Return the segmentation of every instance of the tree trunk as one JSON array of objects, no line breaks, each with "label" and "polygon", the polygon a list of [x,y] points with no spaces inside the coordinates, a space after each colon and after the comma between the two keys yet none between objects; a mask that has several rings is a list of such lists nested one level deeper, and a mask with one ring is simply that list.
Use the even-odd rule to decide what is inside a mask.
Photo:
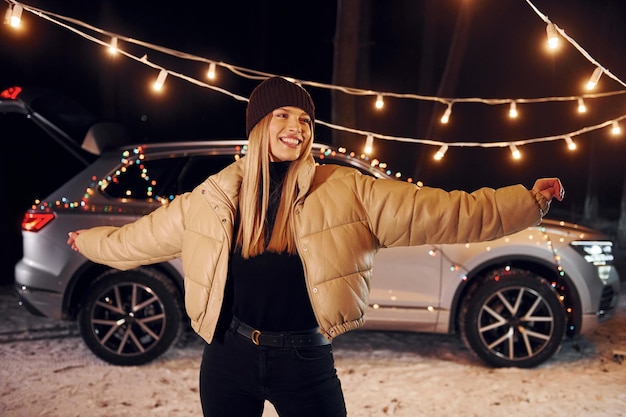
[{"label": "tree trunk", "polygon": [[[369,16],[367,16],[368,2],[357,0],[337,0],[337,14],[334,47],[333,78],[332,83],[339,86],[358,87],[359,73],[363,76],[359,63],[365,61],[359,59],[362,45],[361,38],[369,26]],[[356,128],[358,124],[357,115],[357,97],[334,89],[331,93],[331,104],[332,110],[331,115],[332,123],[343,126]],[[354,139],[352,134],[337,130],[332,131],[332,144],[336,146],[347,144]]]},{"label": "tree trunk", "polygon": [[617,245],[620,250],[626,250],[626,175],[625,173],[624,180],[622,189],[622,193],[620,205],[620,214],[618,222],[617,233]]}]

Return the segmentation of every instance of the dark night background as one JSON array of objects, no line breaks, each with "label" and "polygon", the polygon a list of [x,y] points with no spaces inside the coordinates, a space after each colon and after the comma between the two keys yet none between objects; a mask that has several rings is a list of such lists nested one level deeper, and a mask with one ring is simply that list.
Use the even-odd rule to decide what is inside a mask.
[{"label": "dark night background", "polygon": [[[525,0],[367,0],[371,8],[370,38],[361,45],[368,69],[368,85],[349,86],[363,89],[444,97],[525,98],[581,95],[594,66],[562,38],[560,51],[554,54],[545,52],[546,26]],[[102,118],[120,121],[130,129],[137,141],[243,138],[245,103],[169,76],[163,94],[155,95],[148,88],[158,71],[121,56],[110,58],[104,48],[30,13],[23,12],[24,29],[16,32],[6,25],[0,26],[0,90],[15,85],[51,88],[65,93]],[[220,62],[308,81],[332,84],[332,75],[337,1],[304,1],[206,2],[201,9],[190,4],[125,1],[29,1],[25,4],[86,22],[104,30]],[[496,187],[518,182],[530,187],[537,177],[560,176],[567,190],[566,202],[553,204],[551,215],[580,222],[587,195],[597,195],[600,217],[614,222],[619,215],[619,205],[625,176],[626,134],[612,139],[605,129],[574,138],[579,149],[568,153],[563,140],[522,146],[523,160],[512,161],[508,148],[450,148],[442,162],[431,161],[435,146],[376,140],[375,155],[395,170],[433,186],[473,190],[484,185]],[[588,113],[582,117],[575,112],[575,102],[519,105],[520,118],[511,122],[506,115],[509,107],[455,103],[450,124],[443,126],[437,122],[444,108],[442,104],[387,98],[383,112],[374,112],[373,97],[363,98],[363,125],[354,128],[395,136],[455,142],[497,142],[555,135],[570,132],[626,114],[626,96],[620,95],[612,98],[587,100]],[[20,218],[35,198],[45,196],[81,168],[76,161],[28,121],[13,115],[0,115],[2,232],[5,242],[0,281],[12,281],[12,267],[21,255]],[[626,5],[624,0],[538,0],[531,2],[622,81],[626,79]],[[194,78],[204,80],[206,65],[177,59],[133,46],[132,53]],[[258,81],[246,80],[218,67],[217,86],[246,97]],[[317,118],[331,123],[330,94],[327,90],[309,87],[317,105]],[[596,91],[617,91],[626,87],[604,75]],[[340,145],[360,153],[365,139],[356,135]],[[315,140],[330,144],[332,131],[318,126]]]}]

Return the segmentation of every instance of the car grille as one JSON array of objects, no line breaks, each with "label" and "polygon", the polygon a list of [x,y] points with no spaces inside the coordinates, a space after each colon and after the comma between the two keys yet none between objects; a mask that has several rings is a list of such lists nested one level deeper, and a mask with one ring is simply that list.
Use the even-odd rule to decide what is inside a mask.
[{"label": "car grille", "polygon": [[612,311],[616,307],[617,303],[617,298],[615,292],[611,286],[604,286],[601,297],[598,315],[602,316],[608,312]]}]

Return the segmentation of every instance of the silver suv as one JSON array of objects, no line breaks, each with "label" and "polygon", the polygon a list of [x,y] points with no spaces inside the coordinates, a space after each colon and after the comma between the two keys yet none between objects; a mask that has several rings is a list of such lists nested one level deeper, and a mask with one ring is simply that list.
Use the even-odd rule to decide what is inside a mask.
[{"label": "silver suv", "polygon": [[[69,248],[65,243],[69,231],[100,225],[120,225],[130,222],[164,204],[246,153],[246,141],[211,141],[156,143],[108,148],[120,137],[108,125],[94,124],[88,132],[82,146],[99,156],[85,169],[25,213],[22,225],[23,257],[15,266],[16,292],[21,303],[32,313],[54,319],[77,321],[83,341],[98,357],[116,365],[137,365],[146,363],[162,355],[186,328],[183,307],[183,276],[180,259],[123,272],[92,263]],[[543,223],[502,239],[481,243],[381,249],[377,254],[365,329],[457,334],[482,361],[494,367],[534,367],[551,358],[559,349],[565,337],[588,332],[613,315],[618,304],[619,277],[613,264],[612,242],[599,232],[573,224],[545,219]],[[399,181],[367,160],[318,143],[312,152],[319,163],[334,163],[351,166],[382,181]],[[29,109],[25,102],[16,107],[28,113]]]}]

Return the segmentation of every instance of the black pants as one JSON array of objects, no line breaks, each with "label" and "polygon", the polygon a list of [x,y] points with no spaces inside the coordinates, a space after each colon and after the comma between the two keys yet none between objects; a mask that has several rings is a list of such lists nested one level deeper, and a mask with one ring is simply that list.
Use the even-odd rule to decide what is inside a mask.
[{"label": "black pants", "polygon": [[200,395],[204,417],[262,417],[265,399],[272,403],[280,417],[338,417],[347,416],[343,393],[335,368],[331,345],[296,348],[282,348],[257,346],[241,335],[228,331],[225,335],[205,346],[200,371]]}]

